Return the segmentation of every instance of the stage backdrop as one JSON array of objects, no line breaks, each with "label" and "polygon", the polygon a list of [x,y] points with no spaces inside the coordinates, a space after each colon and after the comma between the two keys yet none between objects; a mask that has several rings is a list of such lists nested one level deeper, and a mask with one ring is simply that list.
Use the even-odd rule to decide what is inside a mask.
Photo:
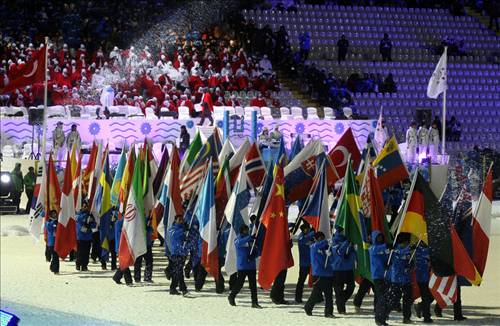
[{"label": "stage backdrop", "polygon": [[[52,145],[52,133],[58,121],[62,122],[65,133],[69,132],[72,124],[76,124],[84,144],[90,145],[94,139],[103,141],[120,148],[122,143],[126,142],[130,144],[143,141],[146,136],[154,142],[178,141],[181,126],[185,125],[192,138],[196,134],[198,119],[182,120],[161,120],[127,119],[94,120],[73,118],[75,119],[48,119],[48,125],[47,144]],[[305,143],[313,139],[322,139],[327,147],[332,148],[346,129],[351,127],[361,150],[365,145],[368,134],[372,132],[376,124],[376,120],[307,120],[303,119],[289,120],[272,119],[263,121],[259,119],[256,124],[257,134],[260,134],[265,126],[271,131],[277,124],[289,148],[296,136],[300,135]],[[2,118],[0,123],[2,148],[5,145],[20,144],[24,142],[31,143],[32,127],[28,124],[28,120],[23,118]],[[252,121],[239,119],[229,119],[229,137],[237,148],[246,137],[251,137]],[[34,142],[37,143],[42,131],[40,126],[35,126]],[[223,120],[216,120],[216,125],[222,129]],[[203,127],[205,131],[210,128]]]}]

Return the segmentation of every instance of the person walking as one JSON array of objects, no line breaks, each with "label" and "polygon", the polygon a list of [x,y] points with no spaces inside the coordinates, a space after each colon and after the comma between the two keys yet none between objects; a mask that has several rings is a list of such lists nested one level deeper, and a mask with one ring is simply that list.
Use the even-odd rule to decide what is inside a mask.
[{"label": "person walking", "polygon": [[21,212],[19,207],[21,198],[21,195],[24,190],[23,176],[21,170],[21,163],[16,163],[15,167],[12,171],[11,174],[12,186],[13,184],[11,195],[13,206],[17,207],[16,208],[16,214],[20,214]]},{"label": "person walking", "polygon": [[23,179],[24,187],[26,195],[28,201],[27,202],[25,213],[29,213],[31,208],[34,194],[34,190],[36,182],[36,175],[33,167],[29,167],[28,173],[25,175]]}]

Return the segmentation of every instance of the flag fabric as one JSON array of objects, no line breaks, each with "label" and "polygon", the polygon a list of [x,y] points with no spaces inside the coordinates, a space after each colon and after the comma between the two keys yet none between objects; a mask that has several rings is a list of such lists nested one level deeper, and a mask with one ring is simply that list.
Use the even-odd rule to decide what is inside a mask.
[{"label": "flag fabric", "polygon": [[375,160],[377,156],[377,152],[373,143],[372,139],[370,135],[368,135],[365,147],[362,152],[361,154],[362,160],[359,165],[356,177],[357,181],[361,184],[364,178],[364,174],[366,169],[367,160],[366,159],[368,154],[369,164]]},{"label": "flag fabric", "polygon": [[217,281],[219,277],[217,241],[218,235],[217,225],[215,211],[215,197],[214,192],[213,167],[211,159],[208,168],[198,200],[197,206],[194,215],[198,219],[200,227],[199,231],[202,241],[202,253],[201,262],[208,274],[212,275]]},{"label": "flag fabric", "polygon": [[409,233],[420,239],[429,246],[430,261],[432,269],[437,276],[449,276],[454,274],[454,262],[450,220],[449,214],[443,208],[425,180],[417,170],[412,194],[408,194],[409,202],[406,212],[404,212],[398,229],[398,233],[403,232]]},{"label": "flag fabric", "polygon": [[76,159],[76,143],[74,143],[71,158],[72,175],[73,179],[72,184],[72,191],[74,199],[75,205],[75,211],[77,212],[81,210],[82,196],[82,176],[81,169],[83,156],[80,152],[78,156],[78,162]]},{"label": "flag fabric", "polygon": [[0,93],[6,93],[11,92],[17,89],[37,83],[41,83],[45,81],[45,76],[44,72],[45,68],[46,52],[46,48],[44,47],[34,53],[33,57],[32,57],[18,73],[18,77],[12,80],[2,89],[0,89]]},{"label": "flag fabric", "polygon": [[250,199],[250,191],[248,187],[247,175],[244,169],[240,169],[239,175],[225,209],[224,215],[230,226],[230,230],[226,247],[226,257],[224,265],[227,275],[231,275],[237,272],[236,255],[236,248],[234,242],[239,232],[240,227],[243,225],[249,225],[248,207]]},{"label": "flag fabric", "polygon": [[168,150],[166,145],[165,147],[162,154],[162,155],[157,171],[154,177],[152,187],[153,185],[153,194],[154,198],[158,197],[160,192],[161,192],[163,181],[167,170],[169,159],[169,155]]},{"label": "flag fabric", "polygon": [[[245,140],[240,146],[234,155],[230,158],[229,163],[229,172],[231,183],[231,187],[234,187],[239,175],[239,171],[244,161],[248,151],[251,146],[247,137]],[[258,165],[264,163],[262,162],[256,161]],[[219,161],[222,162],[224,161]]]},{"label": "flag fabric", "polygon": [[[104,161],[102,164],[99,164],[99,171],[95,170],[94,176],[98,175],[97,182],[95,182],[92,188],[95,189],[91,195],[91,201],[92,203],[91,208],[91,212],[96,219],[97,224],[99,227],[100,215],[100,209],[103,198],[104,199],[103,195],[104,187],[103,189],[104,184],[99,181],[101,181],[102,169],[104,168],[104,164],[108,157],[108,145],[103,154],[101,154]],[[106,200],[110,200],[107,197]]]},{"label": "flag fabric", "polygon": [[283,137],[281,137],[280,140],[278,151],[278,152],[275,158],[274,157],[275,163],[276,163],[280,161],[283,157],[284,161],[285,165],[286,165],[288,161],[288,157],[287,152],[285,145],[285,141]]},{"label": "flag fabric", "polygon": [[224,211],[231,193],[231,182],[229,174],[229,159],[226,155],[226,158],[221,162],[223,162],[222,166],[219,170],[215,183],[215,196],[216,216],[217,226],[221,225],[221,222],[224,217]]},{"label": "flag fabric", "polygon": [[314,187],[312,187],[310,193],[311,193],[310,197],[306,202],[305,206],[302,213],[302,219],[309,223],[315,231],[322,231],[328,239],[331,238],[330,225],[330,211],[328,205],[328,193],[325,167],[322,165],[315,177]]},{"label": "flag fabric", "polygon": [[431,272],[429,283],[429,288],[431,293],[440,307],[444,309],[446,306],[451,305],[456,302],[457,298],[457,279],[456,275],[452,275],[447,277],[440,277]]},{"label": "flag fabric", "polygon": [[289,159],[292,160],[304,147],[300,134],[297,134],[297,137],[296,137],[292,146],[292,147]]},{"label": "flag fabric", "polygon": [[45,197],[47,181],[47,168],[43,166],[43,173],[40,182],[35,185],[34,192],[34,197],[32,202],[34,203],[34,207],[31,208],[30,212],[30,216],[29,233],[33,236],[34,240],[39,241],[40,237],[41,229],[43,225],[46,208],[46,201]]},{"label": "flag fabric", "polygon": [[118,207],[119,205],[119,196],[123,177],[127,163],[127,157],[125,147],[122,150],[112,183],[110,194],[110,200],[111,206]]},{"label": "flag fabric", "polygon": [[153,154],[152,149],[146,139],[145,140],[142,155],[144,162],[143,192],[144,196],[144,204],[145,216],[148,217],[150,216],[153,209],[155,200],[153,188],[153,181],[157,172],[158,168]]},{"label": "flag fabric", "polygon": [[454,226],[451,226],[451,235],[453,251],[454,265],[454,269],[457,275],[465,277],[469,281],[474,285],[479,286],[482,280],[482,279],[472,261],[460,238]]},{"label": "flag fabric", "polygon": [[[211,158],[212,158],[214,174],[218,172],[218,156],[221,149],[221,145],[219,133],[215,127],[213,134],[208,138],[191,165],[181,180],[180,190],[182,198],[186,198],[189,194],[193,192],[197,185],[203,177],[206,167],[206,163]],[[188,155],[191,155],[191,148]]]},{"label": "flag fabric", "polygon": [[[132,145],[130,152],[128,156],[127,161],[120,186],[119,199],[118,197],[119,203],[119,212],[118,217],[120,220],[123,216],[128,198],[129,190],[131,185],[133,174],[135,167],[136,156],[134,147]],[[115,239],[115,241],[119,241],[119,239]]]},{"label": "flag fabric", "polygon": [[257,143],[255,141],[249,148],[245,156],[245,170],[247,174],[247,179],[252,188],[256,188],[261,186],[264,177],[265,171],[265,165],[260,151]]},{"label": "flag fabric", "polygon": [[282,270],[292,267],[294,263],[291,251],[290,235],[288,229],[287,209],[285,199],[285,184],[283,168],[281,164],[276,164],[276,173],[270,193],[270,198],[266,207],[262,215],[261,222],[266,229],[266,233],[261,251],[258,275],[258,282],[266,291],[270,288],[276,277]]},{"label": "flag fabric", "polygon": [[393,136],[386,144],[372,164],[377,169],[377,177],[382,190],[408,178],[409,177],[409,173],[405,164],[401,156],[396,138]]},{"label": "flag fabric", "polygon": [[339,178],[343,178],[346,172],[348,159],[350,153],[350,158],[354,169],[357,170],[361,160],[361,154],[356,142],[354,135],[351,128],[349,127],[340,138],[337,143],[328,154],[332,162],[335,167],[338,174]]},{"label": "flag fabric", "polygon": [[60,257],[64,259],[71,251],[76,249],[77,241],[76,235],[75,204],[72,189],[72,184],[73,178],[71,168],[71,162],[70,155],[68,152],[63,186],[61,197],[61,209],[58,216],[58,225],[57,225],[54,249]]},{"label": "flag fabric", "polygon": [[59,215],[60,207],[61,191],[53,159],[52,160],[52,155],[50,155],[47,170],[48,174],[47,179],[45,198],[47,202],[45,207],[46,217],[46,221],[49,215],[52,210],[55,210]]},{"label": "flag fabric", "polygon": [[472,230],[473,244],[473,261],[481,276],[484,274],[489,246],[489,240],[491,227],[492,215],[493,186],[492,183],[493,178],[492,171],[492,167],[490,167],[486,177],[480,197],[473,216]]},{"label": "flag fabric", "polygon": [[98,145],[94,140],[92,146],[90,153],[86,168],[85,169],[83,173],[82,180],[81,193],[82,191],[82,197],[88,199],[90,195],[91,183],[92,174],[95,168],[96,161],[98,149]]},{"label": "flag fabric", "polygon": [[383,108],[381,108],[380,111],[379,116],[375,130],[374,135],[374,144],[377,151],[381,151],[384,146],[388,136],[385,129],[383,125]]},{"label": "flag fabric", "polygon": [[[91,208],[91,212],[98,218],[98,210],[95,205],[95,197],[100,185],[99,183],[100,177],[101,172],[102,174],[102,169],[103,161],[106,156],[106,154],[109,150],[109,144],[107,144],[105,149],[106,150],[102,151],[102,143],[98,143],[98,149],[97,154],[95,162],[95,167],[91,175],[90,182],[91,182],[89,198],[89,203]],[[97,222],[98,224],[98,219]]]},{"label": "flag fabric", "polygon": [[103,170],[100,176],[99,184],[101,189],[98,208],[99,215],[99,228],[101,248],[105,250],[101,250],[101,257],[107,257],[110,248],[108,236],[109,230],[111,227],[111,217],[112,213],[111,194],[111,187],[113,180],[109,166],[109,153],[106,153],[105,160],[103,166]]},{"label": "flag fabric", "polygon": [[445,49],[439,60],[437,65],[429,81],[427,89],[427,97],[435,99],[447,89],[447,49],[445,46]]},{"label": "flag fabric", "polygon": [[284,168],[286,197],[287,203],[291,203],[306,197],[312,185],[314,176],[315,176],[317,167],[317,163],[316,163],[318,155],[324,153],[324,148],[323,144],[319,139],[308,143],[300,153],[294,157],[294,159]]},{"label": "flag fabric", "polygon": [[123,270],[134,264],[136,258],[146,253],[147,249],[146,244],[146,228],[143,201],[142,184],[142,177],[143,173],[140,161],[139,161],[134,164],[134,169],[130,191],[125,209],[124,218],[120,240],[119,249],[119,261],[120,269]]},{"label": "flag fabric", "polygon": [[187,151],[184,155],[180,166],[180,174],[183,175],[187,172],[194,162],[195,159],[198,154],[203,146],[203,141],[202,143],[200,132],[198,131],[190,144],[188,149]]},{"label": "flag fabric", "polygon": [[226,157],[229,159],[233,156],[235,152],[234,147],[231,142],[229,138],[229,136],[225,141],[219,154],[218,158],[218,162],[220,163],[224,162],[224,161]]},{"label": "flag fabric", "polygon": [[339,209],[338,216],[336,217],[335,224],[343,228],[344,236],[357,246],[357,272],[364,278],[371,279],[370,265],[367,238],[362,234],[367,232],[363,220],[364,217],[359,215],[360,209],[360,200],[351,162],[348,160],[343,186],[343,197]]}]

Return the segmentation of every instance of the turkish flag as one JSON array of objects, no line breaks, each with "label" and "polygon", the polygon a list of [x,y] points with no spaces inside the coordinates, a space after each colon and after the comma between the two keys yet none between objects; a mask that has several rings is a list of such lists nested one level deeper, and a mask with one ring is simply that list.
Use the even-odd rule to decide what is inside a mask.
[{"label": "turkish flag", "polygon": [[352,167],[356,171],[358,167],[361,160],[361,155],[353,134],[352,129],[348,128],[338,141],[334,148],[330,151],[328,155],[330,158],[337,171],[339,178],[343,178],[345,174],[347,167],[348,157],[350,153],[351,159],[353,163]]},{"label": "turkish flag", "polygon": [[19,77],[11,81],[5,88],[1,90],[1,93],[5,93],[13,91],[13,90],[44,81],[45,79],[44,75],[45,61],[45,47],[35,52],[35,53],[32,59],[28,62],[26,64],[20,72],[19,70]]}]

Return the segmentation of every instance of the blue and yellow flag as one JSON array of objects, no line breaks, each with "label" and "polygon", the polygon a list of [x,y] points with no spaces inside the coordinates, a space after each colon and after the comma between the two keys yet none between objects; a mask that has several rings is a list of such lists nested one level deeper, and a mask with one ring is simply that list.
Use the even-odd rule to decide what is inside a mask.
[{"label": "blue and yellow flag", "polygon": [[393,136],[385,145],[377,157],[372,163],[372,166],[376,168],[379,184],[382,190],[410,177],[406,166],[401,156],[396,138]]},{"label": "blue and yellow flag", "polygon": [[100,194],[101,194],[99,210],[99,215],[100,219],[99,228],[101,244],[102,249],[106,249],[101,251],[101,256],[106,257],[110,248],[109,241],[111,240],[109,235],[114,234],[113,225],[111,222],[112,205],[111,204],[111,187],[113,180],[109,166],[109,154],[106,150],[104,163],[103,168],[100,178],[99,183],[101,190]]},{"label": "blue and yellow flag", "polygon": [[115,206],[118,207],[119,203],[119,196],[121,185],[122,180],[124,173],[127,160],[125,148],[123,148],[115,174],[111,188],[110,197],[111,206]]}]

